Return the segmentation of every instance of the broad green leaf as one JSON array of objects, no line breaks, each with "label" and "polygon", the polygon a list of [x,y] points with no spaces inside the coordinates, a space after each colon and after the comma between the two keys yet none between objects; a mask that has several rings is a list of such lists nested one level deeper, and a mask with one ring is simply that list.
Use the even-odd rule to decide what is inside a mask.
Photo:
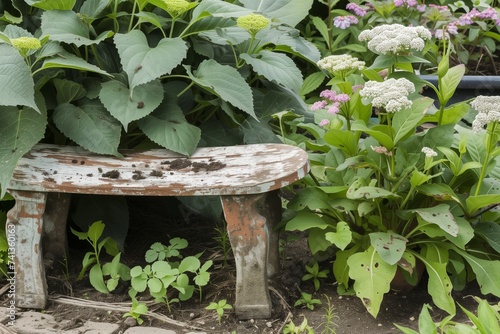
[{"label": "broad green leaf", "polygon": [[100,17],[100,15],[105,8],[110,4],[111,0],[87,0],[85,1],[84,1],[79,11],[80,13],[81,14],[93,19]]},{"label": "broad green leaf", "polygon": [[213,16],[231,18],[238,17],[244,15],[249,14],[253,12],[253,10],[242,7],[243,6],[233,4],[229,2],[217,0],[202,0],[199,4],[192,12],[192,20],[195,21],[206,16],[207,12]]},{"label": "broad green leaf", "polygon": [[39,111],[35,101],[34,81],[33,80],[30,69],[23,58],[16,49],[9,45],[0,42],[0,106],[12,106],[23,105]]},{"label": "broad green leaf", "polygon": [[328,196],[325,192],[320,189],[316,187],[306,187],[298,192],[290,201],[286,207],[291,210],[298,211],[308,208],[311,210],[326,209],[330,207],[328,203]]},{"label": "broad green leaf", "polygon": [[91,268],[91,269],[89,273],[89,279],[92,286],[98,291],[102,293],[108,294],[110,292],[109,291],[104,281],[102,272],[101,267],[97,264]]},{"label": "broad green leaf", "polygon": [[424,116],[428,108],[433,104],[434,100],[430,98],[423,98],[413,101],[412,107],[398,112],[394,116],[392,122],[392,127],[395,129],[394,144],[396,144],[401,140],[405,138],[415,132],[417,126],[421,120]]},{"label": "broad green leaf", "polygon": [[395,199],[401,196],[397,195],[397,194],[381,188],[369,186],[365,186],[357,189],[353,191],[347,191],[347,198],[352,199],[367,199],[384,198],[388,198]]},{"label": "broad green leaf", "polygon": [[458,236],[458,226],[453,216],[449,210],[449,206],[445,204],[440,204],[434,207],[426,208],[414,209],[409,211],[419,214],[420,218],[429,223],[438,225],[442,229],[446,232],[453,236]]},{"label": "broad green leaf", "polygon": [[459,84],[462,78],[465,73],[465,65],[461,64],[453,67],[449,69],[445,76],[440,80],[440,84],[439,89],[442,95],[443,101],[440,101],[445,105],[449,99],[455,94],[455,91]]},{"label": "broad green leaf", "polygon": [[499,253],[500,253],[500,225],[495,222],[480,222],[474,226],[475,233],[483,238],[487,241],[489,245]]},{"label": "broad green leaf", "polygon": [[[277,36],[276,38],[271,40],[269,44],[276,44],[274,51],[277,52],[285,52],[292,55],[293,58],[298,57],[310,62],[315,63],[320,60],[321,56],[320,52],[314,43],[311,42],[302,37],[297,35],[295,31],[290,28],[289,29],[288,33],[285,33],[281,30],[276,30]],[[264,37],[261,42],[267,42]],[[284,29],[281,26],[280,29]],[[272,29],[271,32],[275,32]]]},{"label": "broad green leaf", "polygon": [[437,183],[433,184],[424,184],[417,187],[418,191],[439,201],[447,201],[451,200],[457,203],[461,203],[460,200],[451,187],[444,183]]},{"label": "broad green leaf", "polygon": [[57,92],[56,96],[57,100],[57,104],[69,103],[73,101],[73,100],[77,100],[85,96],[86,91],[82,84],[78,83],[74,81],[63,79],[57,79],[57,78],[52,81]]},{"label": "broad green leaf", "polygon": [[360,298],[366,308],[371,315],[376,317],[379,311],[382,300],[385,293],[389,292],[390,288],[390,284],[396,273],[397,265],[390,265],[382,259],[372,246],[369,249],[361,253],[352,254],[347,261],[349,268],[349,275],[354,281],[354,289],[358,298]]},{"label": "broad green leaf", "polygon": [[240,2],[246,7],[262,14],[270,18],[276,19],[280,23],[294,27],[304,18],[306,17],[313,3],[313,0],[241,0]]},{"label": "broad green leaf", "polygon": [[320,216],[314,213],[306,211],[299,211],[297,215],[288,222],[285,229],[288,231],[295,231],[293,230],[303,231],[308,230],[314,228],[324,229],[330,226],[320,217]]},{"label": "broad green leaf", "polygon": [[159,80],[152,81],[135,87],[133,91],[117,80],[111,80],[102,84],[102,88],[100,92],[99,97],[102,103],[110,113],[113,116],[121,122],[126,131],[129,123],[142,118],[153,112],[161,103],[164,97],[163,88]]},{"label": "broad green leaf", "polygon": [[311,21],[323,38],[327,43],[329,46],[331,43],[331,39],[329,35],[329,30],[325,22],[322,18],[315,16],[311,16]]},{"label": "broad green leaf", "polygon": [[239,72],[233,67],[219,64],[214,60],[204,60],[199,66],[197,70],[192,73],[189,67],[185,66],[191,79],[197,84],[213,92],[232,105],[257,118],[254,111],[253,97],[251,89]]},{"label": "broad green leaf", "polygon": [[467,197],[466,202],[466,204],[470,214],[473,214],[480,209],[488,206],[491,205],[500,203],[500,194],[489,194],[487,195],[483,195],[471,196]]},{"label": "broad green leaf", "polygon": [[437,334],[437,327],[433,319],[429,313],[430,306],[428,304],[424,304],[421,311],[419,315],[418,324],[419,332],[422,333],[434,334],[435,333]]},{"label": "broad green leaf", "polygon": [[350,244],[352,240],[352,234],[348,224],[342,221],[337,223],[336,232],[327,232],[325,235],[325,239],[329,241],[337,247],[342,250]]},{"label": "broad green leaf", "polygon": [[99,239],[100,239],[104,230],[105,226],[103,222],[101,221],[95,221],[89,228],[87,233],[88,237],[93,243],[93,244],[97,244]]},{"label": "broad green leaf", "polygon": [[47,123],[47,113],[41,95],[37,95],[37,100],[40,111],[36,111],[32,108],[0,107],[0,141],[3,145],[0,145],[0,187],[1,189],[0,198],[3,198],[13,172],[19,159],[44,137]]},{"label": "broad green leaf", "polygon": [[159,16],[154,13],[150,12],[143,11],[136,14],[135,15],[138,19],[138,24],[145,23],[149,23],[157,27],[158,29],[162,29],[163,25],[167,24],[167,19]]},{"label": "broad green leaf", "polygon": [[352,131],[347,131],[334,129],[330,129],[332,130],[327,131],[324,137],[325,142],[338,148],[345,152],[349,157],[354,156],[358,154],[358,145],[357,141],[356,136]]},{"label": "broad green leaf", "polygon": [[186,56],[187,48],[186,42],[179,38],[164,38],[159,41],[155,48],[149,46],[147,38],[144,33],[139,30],[133,30],[126,34],[115,34],[114,41],[118,50],[123,68],[128,75],[130,88],[133,92],[136,86],[147,83],[171,72],[174,68],[178,66]]},{"label": "broad green leaf", "polygon": [[147,137],[156,143],[170,150],[186,155],[191,155],[198,145],[201,135],[200,129],[193,125],[188,123],[182,112],[176,104],[169,103],[168,98],[155,112],[137,121],[139,127]]},{"label": "broad green leaf", "polygon": [[359,247],[360,246],[356,245],[351,248],[346,250],[340,250],[336,252],[335,256],[335,260],[333,264],[333,273],[337,282],[341,285],[343,285],[346,289],[349,285],[349,267],[347,263],[350,256],[358,252]]},{"label": "broad green leaf", "polygon": [[485,295],[490,293],[500,298],[500,260],[488,260],[475,257],[471,255],[468,252],[455,248],[452,249],[455,251],[465,259],[471,267],[474,272],[481,291]]},{"label": "broad green leaf", "polygon": [[286,87],[298,93],[300,91],[303,81],[301,72],[292,60],[287,55],[266,50],[262,50],[257,53],[252,55],[244,53],[239,56],[250,65],[256,73],[268,79]]},{"label": "broad green leaf", "polygon": [[391,265],[398,263],[402,257],[406,249],[406,245],[408,240],[402,236],[393,232],[392,230],[387,232],[375,232],[369,234],[371,244],[384,261]]},{"label": "broad green leaf", "polygon": [[48,69],[53,68],[65,68],[74,69],[80,71],[85,71],[92,72],[108,76],[111,75],[102,70],[98,67],[87,62],[83,59],[66,52],[61,55],[56,56],[46,59],[43,64],[40,70]]},{"label": "broad green leaf", "polygon": [[117,156],[122,156],[117,152],[121,134],[121,125],[112,117],[109,114],[102,105],[95,103],[90,103],[84,104],[79,107],[66,103],[58,106],[54,112],[53,117],[54,122],[59,130],[76,143],[89,151],[101,154],[109,154]]},{"label": "broad green leaf", "polygon": [[371,136],[378,141],[378,142],[389,150],[392,150],[394,147],[394,142],[392,138],[386,133],[372,128],[368,128],[364,122],[362,121],[357,120],[352,123],[351,130],[356,131],[361,131]]},{"label": "broad green leaf", "polygon": [[325,75],[321,72],[314,72],[305,78],[304,80],[299,95],[303,96],[312,92],[317,89],[321,86],[325,79]]},{"label": "broad green leaf", "polygon": [[418,255],[418,258],[424,262],[429,277],[428,284],[428,291],[432,298],[435,305],[441,309],[444,310],[450,314],[455,314],[456,309],[454,300],[451,296],[451,292],[453,287],[446,270],[447,263],[441,263],[433,261],[430,261]]},{"label": "broad green leaf", "polygon": [[437,147],[451,147],[454,141],[454,125],[449,124],[447,125],[439,126],[429,129],[426,134],[422,142],[422,146],[428,147],[436,151],[438,151]]},{"label": "broad green leaf", "polygon": [[97,44],[113,35],[113,31],[105,31],[100,34],[94,39],[90,39],[90,30],[86,23],[78,17],[77,13],[70,10],[48,10],[43,13],[41,17],[41,25],[42,35],[50,35],[50,40],[62,42],[76,45],[77,47]]},{"label": "broad green leaf", "polygon": [[72,10],[76,2],[76,0],[27,0],[25,1],[31,6],[42,9],[47,10]]},{"label": "broad green leaf", "polygon": [[484,328],[486,333],[500,333],[499,312],[493,307],[489,304],[488,300],[483,300],[479,301],[478,311],[477,311],[480,324]]},{"label": "broad green leaf", "polygon": [[147,283],[149,290],[153,293],[157,293],[161,291],[163,287],[162,281],[159,279],[155,277],[151,278],[150,278]]}]

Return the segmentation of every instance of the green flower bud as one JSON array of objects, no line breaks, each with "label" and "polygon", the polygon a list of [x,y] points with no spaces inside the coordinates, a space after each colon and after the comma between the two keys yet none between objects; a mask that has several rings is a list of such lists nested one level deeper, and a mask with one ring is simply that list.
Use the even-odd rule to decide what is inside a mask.
[{"label": "green flower bud", "polygon": [[180,16],[186,12],[192,7],[190,2],[185,0],[164,0],[164,1],[166,5],[168,14],[173,18],[176,18]]},{"label": "green flower bud", "polygon": [[267,27],[270,21],[265,17],[263,15],[257,14],[250,14],[239,17],[237,20],[237,26],[246,30],[252,35],[254,35],[259,31]]},{"label": "green flower bud", "polygon": [[11,39],[12,46],[19,50],[36,50],[40,48],[41,47],[41,43],[39,39],[32,37],[18,37],[20,38]]}]

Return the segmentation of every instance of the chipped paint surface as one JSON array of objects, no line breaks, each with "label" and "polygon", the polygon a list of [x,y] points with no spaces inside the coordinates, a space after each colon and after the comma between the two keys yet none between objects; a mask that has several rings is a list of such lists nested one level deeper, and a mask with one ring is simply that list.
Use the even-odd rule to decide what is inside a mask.
[{"label": "chipped paint surface", "polygon": [[[192,167],[177,169],[170,168],[169,162],[179,159],[186,159],[182,155],[163,149],[135,153],[123,152],[125,158],[119,158],[94,154],[78,147],[39,144],[19,161],[8,189],[50,192],[126,195],[172,196],[213,195],[233,195],[262,193],[281,188],[305,176],[309,169],[307,154],[299,148],[282,144],[262,144],[209,148],[199,148],[189,159],[192,163],[208,164],[212,162],[219,162],[224,166],[216,170],[197,170]],[[118,178],[103,177],[109,171],[118,171]],[[137,178],[138,171],[145,177]]]}]

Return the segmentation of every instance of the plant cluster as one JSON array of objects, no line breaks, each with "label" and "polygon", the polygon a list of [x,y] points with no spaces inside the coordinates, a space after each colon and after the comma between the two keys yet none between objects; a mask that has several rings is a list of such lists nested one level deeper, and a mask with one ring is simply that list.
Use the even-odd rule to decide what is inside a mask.
[{"label": "plant cluster", "polygon": [[[331,87],[320,94],[321,99],[312,105],[314,124],[291,112],[282,116],[280,126],[284,141],[298,145],[309,151],[312,164],[310,178],[305,179],[306,184],[286,206],[297,214],[287,222],[286,230],[308,230],[310,249],[320,259],[334,257],[333,273],[339,285],[339,291],[353,289],[373,316],[377,316],[384,294],[390,290],[392,280],[398,270],[415,284],[418,261],[423,263],[429,276],[428,290],[435,304],[451,314],[455,314],[455,304],[450,293],[453,288],[460,289],[471,279],[477,280],[483,292],[499,296],[500,251],[499,247],[500,215],[498,208],[500,201],[500,149],[497,145],[500,134],[497,114],[500,97],[479,97],[470,105],[465,102],[445,107],[464,73],[463,65],[449,66],[450,50],[445,50],[438,66],[438,86],[433,86],[414,75],[411,64],[417,59],[409,52],[422,49],[422,41],[404,47],[406,55],[399,58],[401,50],[398,43],[390,43],[396,47],[378,55],[374,62],[386,66],[382,73],[368,68],[360,70],[358,60],[354,57],[328,56],[318,64],[331,78]],[[423,84],[432,86],[441,104],[438,110],[434,105],[434,100],[420,95],[419,91]],[[476,111],[473,130],[460,123],[466,113]],[[389,40],[395,35],[383,32],[394,31],[394,26],[382,25],[377,34]],[[325,66],[338,57],[346,62],[340,67]],[[411,42],[402,35],[398,40]],[[346,70],[346,64],[352,64],[351,70]],[[419,37],[411,32],[407,36]]]},{"label": "plant cluster", "polygon": [[281,0],[239,1],[203,0],[198,2],[166,0],[63,0],[59,1],[41,0],[33,1],[15,0],[1,5],[0,11],[0,69],[3,74],[0,79],[0,138],[3,144],[0,150],[0,183],[4,192],[19,158],[40,141],[62,144],[76,144],[95,153],[120,156],[119,148],[149,147],[158,146],[189,156],[200,143],[204,146],[269,141],[278,141],[264,120],[284,108],[293,108],[298,111],[306,109],[299,95],[303,76],[295,61],[314,63],[321,58],[317,48],[302,37],[295,27],[307,14],[314,0]]},{"label": "plant cluster", "polygon": [[490,71],[497,75],[498,48],[497,44],[500,40],[499,19],[498,14],[493,5],[493,1],[440,1],[436,4],[417,0],[375,0],[361,1],[357,0],[349,1],[344,8],[340,8],[340,2],[333,0],[322,0],[317,2],[328,8],[328,16],[311,16],[310,19],[307,37],[319,47],[323,55],[338,54],[347,52],[357,56],[370,63],[377,55],[357,42],[361,31],[387,24],[399,24],[406,27],[419,27],[428,29],[431,35],[419,55],[426,59],[427,63],[420,63],[417,68],[422,74],[429,73],[434,73],[441,58],[440,52],[443,48],[443,44],[449,43],[454,51],[452,61],[456,63],[469,64],[469,72],[485,74],[483,66],[491,67]]}]

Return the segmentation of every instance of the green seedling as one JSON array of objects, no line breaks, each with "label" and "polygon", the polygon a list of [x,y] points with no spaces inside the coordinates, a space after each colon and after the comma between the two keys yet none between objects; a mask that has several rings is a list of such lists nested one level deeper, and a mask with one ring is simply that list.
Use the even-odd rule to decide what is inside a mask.
[{"label": "green seedling", "polygon": [[306,318],[304,316],[304,319],[302,323],[298,326],[293,323],[293,321],[291,321],[286,325],[284,326],[283,331],[284,334],[313,334],[315,333],[313,329],[309,326]]},{"label": "green seedling", "polygon": [[321,301],[318,299],[314,299],[311,294],[309,294],[305,292],[301,292],[301,298],[295,302],[294,306],[297,307],[299,306],[306,307],[311,310],[314,310],[316,304],[321,304]]},{"label": "green seedling", "polygon": [[302,277],[302,281],[313,280],[315,291],[318,291],[320,287],[320,278],[326,278],[329,272],[330,271],[326,269],[321,271],[319,270],[319,266],[317,262],[316,262],[311,266],[307,266],[305,267],[308,273]]},{"label": "green seedling", "polygon": [[148,309],[147,305],[143,303],[139,303],[136,298],[132,297],[132,305],[130,311],[124,314],[123,317],[131,317],[135,319],[138,325],[140,325],[143,323],[143,319],[141,319],[141,315],[143,315],[147,314],[148,310]]},{"label": "green seedling", "polygon": [[204,309],[211,310],[215,310],[218,316],[218,321],[220,325],[221,323],[223,315],[224,317],[225,310],[230,310],[234,308],[229,304],[228,304],[226,299],[224,299],[217,302],[212,302]]},{"label": "green seedling", "polygon": [[[80,239],[89,242],[94,251],[87,252],[82,261],[82,269],[78,277],[80,281],[90,267],[89,279],[92,286],[98,291],[104,293],[109,293],[115,289],[120,279],[125,281],[130,280],[129,268],[120,262],[120,254],[116,242],[109,237],[100,240],[102,236],[105,226],[102,221],[95,221],[89,228],[87,232],[81,232],[71,229],[72,233]],[[100,261],[102,249],[104,249],[108,255],[115,256],[111,263],[103,266]],[[112,277],[105,282],[105,276],[110,276]]]}]

